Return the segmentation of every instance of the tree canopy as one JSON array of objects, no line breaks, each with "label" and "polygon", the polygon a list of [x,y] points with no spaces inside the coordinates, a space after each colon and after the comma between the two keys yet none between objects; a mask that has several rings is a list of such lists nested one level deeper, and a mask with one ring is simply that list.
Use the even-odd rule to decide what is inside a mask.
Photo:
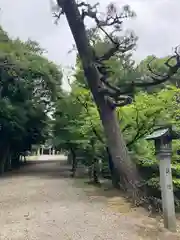
[{"label": "tree canopy", "polygon": [[[1,172],[3,172],[8,158],[11,158],[14,165],[18,164],[17,155],[31,149],[32,144],[37,144],[43,142],[48,134],[47,123],[48,118],[47,113],[51,111],[61,89],[61,84],[62,74],[60,68],[48,60],[43,55],[43,51],[38,43],[30,40],[23,42],[18,39],[10,39],[1,27],[0,32],[0,90],[0,137],[1,159]],[[13,156],[16,159],[13,161]]]},{"label": "tree canopy", "polygon": [[[150,191],[150,194],[160,198],[159,185],[159,180],[158,163],[156,159],[153,143],[147,142],[144,137],[153,132],[156,127],[168,124],[175,126],[178,131],[179,128],[179,118],[180,114],[178,97],[180,93],[180,89],[175,86],[172,81],[161,87],[154,88],[149,91],[137,89],[134,95],[133,103],[122,107],[117,108],[118,121],[130,154],[133,160],[140,170],[146,185]],[[62,99],[57,102],[54,125],[55,143],[59,148],[67,150],[72,150],[77,160],[84,164],[90,168],[95,162],[99,162],[99,168],[101,168],[101,174],[112,177],[110,169],[109,157],[104,133],[95,103],[92,100],[92,96],[86,85],[83,85],[83,73],[81,67],[78,62],[75,80],[72,84],[71,92],[65,95]],[[175,190],[179,195],[179,171],[178,173],[180,156],[178,154],[178,149],[180,149],[180,141],[178,140],[173,141],[173,181],[175,185]],[[158,58],[154,67],[155,71],[160,71],[158,68]],[[121,69],[117,68],[116,71],[119,71],[119,76],[122,76]],[[140,68],[147,60],[146,58],[138,67]],[[133,77],[131,71],[129,75],[132,79]],[[143,72],[144,75],[145,70],[148,72],[147,66]],[[77,157],[81,155],[81,159]],[[92,161],[94,157],[96,161]],[[160,65],[162,60],[160,59]]]}]

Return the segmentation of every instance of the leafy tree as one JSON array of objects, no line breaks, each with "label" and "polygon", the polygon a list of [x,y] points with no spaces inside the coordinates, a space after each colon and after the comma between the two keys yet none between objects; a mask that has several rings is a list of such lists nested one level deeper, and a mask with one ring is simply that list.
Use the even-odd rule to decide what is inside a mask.
[{"label": "leafy tree", "polygon": [[43,52],[38,43],[32,41],[22,42],[18,39],[14,40],[10,39],[3,29],[0,29],[0,76],[1,80],[0,85],[0,144],[1,151],[0,156],[0,169],[1,173],[10,168],[19,166],[20,155],[26,151],[31,149],[32,144],[37,144],[43,142],[47,135],[47,122],[48,118],[47,113],[52,110],[53,104],[57,98],[57,94],[60,90],[62,74],[56,65],[48,61],[42,54]]},{"label": "leafy tree", "polygon": [[[58,19],[63,14],[65,14],[70,28],[74,38],[82,64],[89,88],[91,91],[99,112],[104,129],[109,149],[115,166],[121,175],[121,178],[127,190],[130,190],[135,197],[134,191],[138,191],[138,184],[141,180],[141,179],[134,163],[130,160],[123,137],[119,127],[118,120],[116,116],[115,107],[125,105],[130,102],[130,98],[123,95],[127,92],[125,91],[132,92],[135,84],[138,87],[150,86],[159,84],[165,81],[177,71],[180,65],[177,50],[174,57],[176,64],[172,67],[166,62],[169,68],[169,70],[167,74],[160,77],[156,75],[150,79],[148,77],[148,82],[130,82],[124,85],[122,89],[114,86],[108,82],[109,73],[106,67],[104,67],[104,62],[110,59],[117,54],[123,54],[135,47],[136,39],[131,33],[125,36],[119,35],[123,32],[121,30],[123,19],[125,18],[134,16],[134,14],[128,6],[123,7],[123,12],[119,13],[116,7],[112,4],[109,5],[106,16],[100,19],[97,10],[97,3],[94,7],[84,2],[78,3],[74,0],[57,0],[59,10]],[[90,44],[87,32],[85,28],[84,21],[85,17],[89,17],[95,21],[96,27],[102,31],[107,36],[110,46],[102,56],[98,57]],[[113,32],[109,33],[107,29],[110,25],[113,29]]]},{"label": "leafy tree", "polygon": [[[165,89],[151,94],[143,92],[139,92],[136,96],[133,104],[116,109],[119,115],[119,124],[122,130],[123,136],[134,161],[140,170],[142,176],[146,183],[151,194],[159,197],[161,193],[157,189],[157,183],[159,174],[158,163],[155,156],[153,143],[146,142],[145,137],[150,133],[159,125],[166,123],[174,124],[178,129],[179,125],[179,121],[175,121],[179,111],[179,107],[176,101],[176,96],[179,95],[179,89],[169,86]],[[68,150],[70,149],[70,143],[75,153],[73,157],[81,157],[81,159],[75,159],[77,165],[77,160],[89,167],[90,178],[94,177],[92,173],[95,165],[98,173],[92,181],[97,182],[100,173],[104,175],[106,170],[106,175],[111,172],[105,138],[96,107],[92,101],[90,92],[87,89],[74,85],[70,94],[66,95],[64,99],[60,99],[58,105],[59,107],[56,112],[55,125],[56,127],[55,138],[59,143],[61,148]],[[173,141],[173,161],[174,183],[176,183],[176,190],[179,183],[177,180],[177,173],[179,157],[176,152],[180,146],[178,141]],[[103,166],[99,166],[99,159]],[[114,173],[110,175],[114,178]],[[57,112],[59,108],[61,112]],[[72,171],[76,171],[74,167]]]},{"label": "leafy tree", "polygon": [[78,115],[81,110],[81,106],[77,104],[77,103],[71,94],[65,93],[59,101],[57,101],[56,110],[54,116],[55,121],[53,130],[55,138],[54,143],[57,148],[62,148],[66,150],[70,150],[73,158],[73,166],[75,167],[76,150],[78,145],[79,137],[80,137],[78,131],[76,134],[75,130],[78,129],[78,124],[76,127],[76,123],[78,123],[77,119]]},{"label": "leafy tree", "polygon": [[54,137],[55,135],[54,143],[58,148],[62,148],[65,150],[70,150],[73,162],[72,166],[73,176],[75,174],[77,163],[76,155],[85,151],[89,153],[85,155],[88,159],[87,160],[87,166],[91,158],[90,156],[92,151],[92,147],[91,143],[94,142],[94,136],[91,130],[92,118],[90,121],[89,116],[83,107],[83,103],[88,104],[88,111],[90,106],[93,112],[93,116],[95,117],[94,113],[97,112],[91,100],[88,90],[75,86],[70,94],[66,94],[57,102],[56,111],[54,115],[55,120],[54,125]]}]

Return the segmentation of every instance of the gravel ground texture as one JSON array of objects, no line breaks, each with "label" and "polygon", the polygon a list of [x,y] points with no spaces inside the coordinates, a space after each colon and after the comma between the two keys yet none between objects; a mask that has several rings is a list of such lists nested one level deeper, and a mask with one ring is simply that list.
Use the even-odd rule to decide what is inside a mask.
[{"label": "gravel ground texture", "polygon": [[48,160],[46,155],[46,161],[32,161],[28,164],[17,171],[8,174],[4,177],[0,179],[0,240],[46,240],[50,239],[57,240],[123,240],[131,240],[152,239],[156,240],[161,239],[165,240],[169,239],[173,240],[180,239],[180,235],[167,232],[161,226],[160,221],[148,217],[146,211],[141,209],[131,209],[130,204],[125,201],[115,190],[109,190],[105,191],[83,183],[83,179],[74,180],[69,177],[69,167],[61,160]]}]

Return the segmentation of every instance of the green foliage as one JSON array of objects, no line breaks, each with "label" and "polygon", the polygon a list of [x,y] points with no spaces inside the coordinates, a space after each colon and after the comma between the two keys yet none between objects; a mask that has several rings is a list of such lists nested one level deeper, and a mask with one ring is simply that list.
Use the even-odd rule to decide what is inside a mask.
[{"label": "green foliage", "polygon": [[[89,91],[85,89],[80,87],[75,86],[70,94],[65,94],[62,99],[60,99],[57,103],[55,115],[54,131],[55,137],[55,145],[62,148],[69,149],[70,146],[74,148],[79,148],[77,149],[88,150],[91,140],[95,138],[94,134],[92,130],[92,123],[95,128],[100,128],[100,122],[98,117],[98,113],[93,102],[92,103],[91,96]],[[84,104],[86,105],[87,109],[82,105]],[[88,113],[87,111],[88,108]]]},{"label": "green foliage", "polygon": [[[139,167],[141,173],[151,192],[157,196],[160,196],[159,187],[159,174],[158,163],[155,156],[155,151],[153,143],[145,140],[146,136],[154,131],[154,130],[158,125],[169,124],[173,124],[178,130],[179,126],[179,120],[177,120],[179,115],[179,104],[177,100],[180,90],[174,86],[167,85],[164,89],[150,93],[141,91],[136,94],[133,104],[118,108],[117,111],[121,128],[132,158],[134,159]],[[98,113],[89,91],[85,88],[79,86],[79,82],[74,82],[71,93],[66,95],[62,99],[58,101],[56,112],[55,122],[56,130],[55,134],[57,142],[61,143],[61,148],[64,148],[62,142],[66,143],[64,149],[69,150],[69,143],[76,149],[77,153],[84,156],[84,160],[82,160],[85,165],[91,165],[92,161],[92,149],[91,142],[95,141],[95,155],[100,158],[103,164],[103,171],[105,171],[109,168],[104,135]],[[180,149],[180,141],[178,140],[173,141],[173,163],[172,168],[175,190],[177,193],[179,190],[179,163],[180,157],[177,153],[177,150]],[[97,135],[93,131],[95,128]]]},{"label": "green foliage", "polygon": [[53,105],[56,100],[58,95],[61,90],[61,81],[62,75],[60,69],[54,64],[50,62],[43,56],[43,52],[38,43],[28,40],[27,42],[23,42],[18,39],[14,40],[10,39],[6,33],[0,28],[0,75],[1,79],[0,84],[0,142],[1,152],[0,157],[2,162],[3,155],[7,148],[10,149],[11,156],[14,152],[19,153],[31,149],[32,144],[38,144],[44,141],[48,134],[48,128],[47,124],[48,118],[47,113],[52,110]]},{"label": "green foliage", "polygon": [[[154,195],[160,196],[159,187],[159,174],[158,163],[155,156],[155,151],[153,143],[145,140],[146,136],[154,131],[158,125],[171,124],[180,130],[180,100],[179,102],[180,91],[178,87],[179,77],[179,72],[172,79],[164,84],[160,84],[159,86],[144,88],[143,89],[135,88],[133,93],[131,93],[134,98],[134,103],[117,109],[120,127],[122,131],[132,158],[136,162],[147,185]],[[93,152],[94,150],[96,156],[102,160],[104,170],[109,169],[108,160],[106,149],[105,139],[98,113],[87,86],[79,57],[77,55],[76,70],[74,76],[76,80],[72,83],[72,89],[71,93],[63,97],[57,104],[55,119],[55,137],[57,145],[68,150],[70,145],[76,150],[77,154],[82,154],[85,160],[82,160],[85,165],[91,165]],[[117,54],[104,63],[109,71],[109,77],[108,81],[117,86],[128,91],[126,88],[126,83],[136,81],[149,81],[151,74],[147,66],[150,61],[153,71],[164,75],[168,70],[167,66],[164,64],[169,57],[159,58],[151,62],[153,56],[149,56],[137,65],[132,59],[132,53],[130,50],[128,54]],[[95,29],[90,29],[88,34],[97,56],[101,56],[111,46],[106,38],[102,38]],[[180,139],[173,142],[173,151],[172,160],[173,182],[175,187],[175,191],[179,192],[179,165],[180,155],[177,154],[177,150],[180,150]],[[92,150],[92,142],[96,144]],[[135,42],[136,38],[132,36]],[[65,100],[66,104],[62,104]]]}]

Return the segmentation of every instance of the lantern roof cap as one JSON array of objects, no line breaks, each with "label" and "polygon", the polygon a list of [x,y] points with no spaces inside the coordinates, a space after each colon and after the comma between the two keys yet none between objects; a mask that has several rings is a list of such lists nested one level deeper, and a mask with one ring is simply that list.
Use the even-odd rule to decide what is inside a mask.
[{"label": "lantern roof cap", "polygon": [[149,140],[153,140],[158,139],[168,134],[169,130],[169,128],[163,128],[165,129],[162,128],[160,129],[155,130],[152,134],[149,135],[144,139]]},{"label": "lantern roof cap", "polygon": [[148,140],[152,140],[159,139],[165,136],[169,136],[172,140],[175,139],[173,140],[177,139],[180,139],[180,132],[175,128],[176,127],[171,125],[167,125],[165,126],[160,126],[155,129],[152,133],[145,137],[147,138],[144,139]]}]

